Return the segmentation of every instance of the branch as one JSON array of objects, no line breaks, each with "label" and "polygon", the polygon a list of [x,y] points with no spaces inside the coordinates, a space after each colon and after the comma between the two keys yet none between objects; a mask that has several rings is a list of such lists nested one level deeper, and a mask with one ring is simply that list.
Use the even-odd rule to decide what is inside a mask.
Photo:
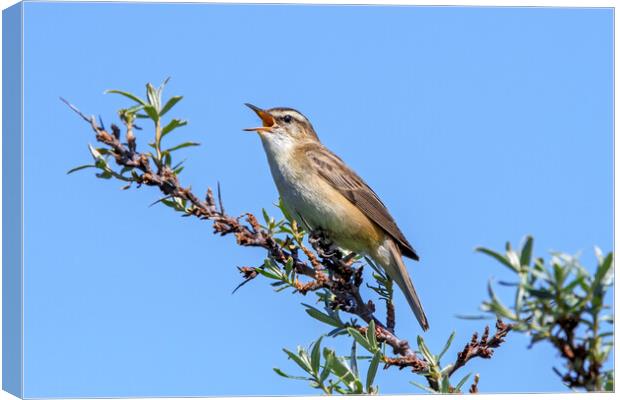
[{"label": "branch", "polygon": [[[333,306],[357,316],[367,323],[374,320],[377,327],[377,339],[391,347],[395,354],[411,358],[417,358],[406,340],[401,340],[374,316],[374,307],[371,302],[366,303],[360,295],[359,288],[362,282],[362,268],[352,268],[351,256],[345,257],[339,249],[329,240],[324,232],[313,232],[309,241],[317,253],[318,259],[306,247],[301,247],[311,263],[310,265],[299,258],[296,250],[287,250],[285,246],[279,245],[273,236],[261,227],[256,217],[249,212],[235,218],[226,214],[219,199],[220,207],[218,211],[212,190],[208,189],[205,199],[201,200],[189,187],[182,186],[177,176],[171,168],[160,163],[153,168],[151,163],[152,155],[138,152],[132,131],[134,127],[131,121],[125,121],[128,144],[122,143],[120,139],[120,129],[115,125],[111,125],[112,135],[104,127],[98,125],[94,117],[88,117],[72,104],[62,99],[65,104],[89,124],[95,135],[97,141],[110,147],[112,156],[119,166],[139,171],[133,178],[137,184],[157,187],[167,197],[175,197],[189,202],[191,206],[186,209],[184,215],[212,221],[214,233],[223,236],[230,234],[235,236],[237,244],[243,246],[264,248],[272,260],[282,267],[291,259],[296,272],[313,280],[307,283],[298,283],[297,289],[303,294],[310,291],[326,288],[336,296]],[[241,267],[240,271],[246,279],[241,285],[256,277],[255,267]],[[330,273],[329,277],[320,270],[326,268]]]},{"label": "branch", "polygon": [[496,332],[489,340],[489,326],[486,326],[482,337],[479,341],[478,338],[478,334],[474,333],[469,343],[466,344],[462,352],[459,352],[455,363],[449,372],[449,376],[451,376],[460,368],[472,359],[478,357],[488,359],[493,355],[493,349],[500,347],[509,331],[512,329],[512,325],[504,323],[500,318],[496,322]]},{"label": "branch", "polygon": [[[441,385],[453,391],[460,391],[460,385],[455,388],[445,384],[453,373],[475,357],[490,358],[494,348],[498,348],[511,327],[498,320],[496,333],[490,340],[488,325],[480,341],[475,333],[447,374],[438,371],[439,361],[427,351],[422,339],[418,336],[418,344],[424,357],[418,357],[407,341],[395,335],[395,312],[391,297],[391,280],[386,276],[382,277],[385,286],[372,288],[379,293],[389,292],[389,296],[381,296],[386,300],[387,316],[385,324],[374,316],[375,307],[372,301],[364,301],[360,293],[363,266],[355,267],[356,257],[353,253],[346,255],[331,241],[326,232],[316,231],[310,233],[308,240],[314,252],[303,245],[303,234],[290,231],[294,238],[288,236],[283,240],[274,236],[271,222],[268,229],[263,228],[253,214],[247,213],[234,217],[225,213],[219,182],[217,188],[217,205],[212,190],[208,189],[205,198],[201,199],[188,187],[182,186],[178,177],[180,166],[171,167],[171,152],[177,149],[197,144],[189,142],[167,150],[161,150],[161,139],[169,132],[177,127],[185,125],[185,121],[174,119],[162,129],[160,116],[181,98],[173,98],[161,109],[161,87],[157,89],[148,84],[149,104],[126,92],[112,91],[140,102],[129,109],[121,110],[119,114],[125,127],[125,143],[121,141],[121,129],[113,123],[110,127],[111,133],[93,117],[88,117],[66,100],[61,99],[67,106],[89,124],[95,135],[97,141],[108,147],[103,149],[91,149],[96,164],[76,168],[71,171],[87,167],[97,167],[105,172],[100,177],[113,177],[131,183],[157,187],[164,196],[159,201],[182,212],[184,216],[192,216],[212,222],[214,233],[223,236],[233,234],[238,245],[264,248],[277,273],[281,270],[287,271],[284,281],[275,284],[287,284],[303,295],[325,288],[331,295],[327,306],[357,316],[367,324],[366,328],[350,324],[348,329],[357,330],[365,336],[376,338],[376,343],[384,343],[391,348],[396,358],[381,356],[386,368],[396,366],[400,368],[410,367],[413,373],[424,374],[432,390],[438,391]],[[133,124],[134,118],[152,118],[155,123],[155,141],[152,145],[157,154],[138,152],[134,129],[140,129]],[[237,267],[244,279],[235,290],[262,274],[268,274],[266,264],[260,267]],[[113,171],[106,162],[109,155],[122,169],[120,173]],[[307,282],[298,281],[297,275],[306,276]],[[366,335],[372,326],[375,335]],[[135,114],[142,109],[149,115]],[[477,390],[477,379],[470,390]],[[300,258],[300,250],[305,256],[308,262]],[[291,229],[296,232],[296,225],[292,222]],[[125,176],[125,172],[131,172],[131,177]],[[376,358],[375,370],[380,358]],[[376,265],[370,264],[377,271]]]},{"label": "branch", "polygon": [[[513,326],[510,324],[505,324],[501,319],[496,320],[496,333],[489,339],[489,326],[486,326],[482,337],[478,340],[478,334],[474,333],[471,339],[464,347],[463,351],[459,352],[456,360],[449,369],[445,370],[440,367],[438,358],[429,363],[428,360],[422,360],[414,356],[412,357],[408,355],[400,357],[384,359],[385,364],[384,369],[394,366],[400,369],[409,368],[415,373],[427,373],[426,378],[431,389],[439,391],[442,380],[450,377],[459,369],[467,364],[468,362],[477,357],[488,359],[493,355],[493,349],[499,348],[504,341],[504,339]],[[470,391],[474,393],[477,389],[479,377],[477,375]],[[450,393],[458,392],[459,388],[448,387]],[[451,338],[445,348],[450,344]]]}]

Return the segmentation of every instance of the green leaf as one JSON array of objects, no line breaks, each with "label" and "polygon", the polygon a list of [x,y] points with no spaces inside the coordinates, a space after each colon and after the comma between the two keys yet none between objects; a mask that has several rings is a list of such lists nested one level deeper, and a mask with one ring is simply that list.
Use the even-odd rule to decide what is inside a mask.
[{"label": "green leaf", "polygon": [[595,273],[594,279],[593,286],[597,285],[601,285],[608,284],[609,278],[610,273],[613,273],[613,270],[611,268],[613,264],[613,253],[610,252],[604,259],[602,263],[598,267]]},{"label": "green leaf", "polygon": [[602,251],[598,246],[594,246],[594,251],[598,264],[602,264],[604,260],[603,252]]},{"label": "green leaf", "polygon": [[447,376],[443,376],[441,380],[441,393],[450,393],[450,388],[449,379]]},{"label": "green leaf", "polygon": [[283,349],[283,350],[288,356],[291,359],[301,367],[302,369],[311,374],[312,372],[311,366],[304,360],[298,355],[292,352],[287,349]]},{"label": "green leaf", "polygon": [[455,336],[455,331],[453,331],[449,337],[441,352],[437,355],[436,360],[437,358],[437,362],[439,362],[451,345],[452,342]]},{"label": "green leaf", "polygon": [[342,328],[343,324],[339,321],[311,306],[305,305],[307,307],[305,311],[312,317],[322,322],[327,324],[338,328]]},{"label": "green leaf", "polygon": [[156,110],[158,110],[160,105],[157,91],[151,83],[147,83],[146,86],[147,97],[149,104],[153,106]]},{"label": "green leaf", "polygon": [[520,283],[517,288],[515,296],[515,304],[514,308],[517,315],[518,316],[521,311],[522,306],[525,294],[525,285],[527,285],[527,274],[525,273],[521,273],[520,276]]},{"label": "green leaf", "polygon": [[359,376],[357,361],[357,351],[356,347],[357,342],[353,339],[351,348],[350,361],[351,369],[354,375]]},{"label": "green leaf", "polygon": [[507,250],[506,253],[506,257],[510,263],[514,268],[516,272],[521,272],[521,268],[522,269],[519,257],[515,251],[513,250]]},{"label": "green leaf", "polygon": [[520,255],[520,262],[522,266],[526,266],[530,264],[531,260],[532,251],[533,245],[533,239],[531,236],[527,236],[525,240],[525,242],[521,250]]},{"label": "green leaf", "polygon": [[123,109],[124,114],[134,114],[138,111],[142,110],[144,106],[145,105],[139,104],[124,110]]},{"label": "green leaf", "polygon": [[419,334],[417,337],[417,341],[418,347],[420,351],[426,360],[431,364],[436,364],[436,362],[435,358],[430,351],[426,345],[423,339]]},{"label": "green leaf", "polygon": [[155,122],[159,120],[159,116],[157,111],[154,106],[150,105],[145,105],[144,108],[144,110],[148,116],[150,118]]},{"label": "green leaf", "polygon": [[200,144],[201,143],[193,142],[186,142],[170,148],[165,151],[172,152],[183,148],[195,146],[199,146]]},{"label": "green leaf", "polygon": [[465,375],[458,383],[455,388],[455,389],[457,392],[461,390],[462,387],[467,381],[470,378],[471,374],[470,372],[469,374]]},{"label": "green leaf", "polygon": [[268,278],[276,280],[280,280],[280,276],[273,273],[265,269],[261,268],[257,268],[255,271],[264,276]]},{"label": "green leaf", "polygon": [[548,271],[544,268],[544,264],[539,264],[543,262],[541,261],[537,261],[536,266],[534,269],[530,268],[529,271],[531,275],[538,279],[544,280],[544,281],[548,283],[552,283],[553,282],[550,278]]},{"label": "green leaf", "polygon": [[349,386],[352,387],[351,384],[357,379],[346,362],[342,357],[336,356],[334,353],[330,361],[330,367],[333,373]]},{"label": "green leaf", "polygon": [[376,328],[375,321],[371,320],[368,326],[366,336],[371,347],[371,352],[373,352],[377,351],[378,347],[378,343],[376,337]]},{"label": "green leaf", "polygon": [[486,320],[491,318],[491,317],[484,315],[472,315],[460,314],[456,314],[455,317],[459,319],[470,320]]},{"label": "green leaf", "polygon": [[142,105],[146,105],[146,102],[135,95],[131,93],[123,91],[117,90],[107,90],[103,93],[108,94],[118,94],[126,97]]},{"label": "green leaf", "polygon": [[102,156],[98,150],[92,146],[93,145],[88,144],[88,147],[91,154],[95,161],[99,160],[103,160]]},{"label": "green leaf", "polygon": [[[324,368],[323,372],[321,374],[322,378],[320,379],[324,380],[331,371],[331,366],[330,368],[331,363],[331,359],[334,355],[334,351],[324,346],[323,351],[323,358],[325,359]],[[325,371],[326,369],[328,372]]]},{"label": "green leaf", "polygon": [[168,151],[164,151],[163,153],[162,151],[162,160],[165,165],[169,167],[171,166],[171,163],[172,161],[170,153]]},{"label": "green leaf", "polygon": [[518,272],[518,271],[510,262],[507,258],[500,254],[492,250],[486,248],[480,247],[479,247],[475,250],[490,256],[494,258],[501,263],[509,268],[514,272]]},{"label": "green leaf", "polygon": [[174,197],[173,200],[171,200],[164,198],[159,200],[161,203],[176,210],[177,211],[185,211],[185,208],[178,202],[177,202]]},{"label": "green leaf", "polygon": [[554,276],[556,287],[561,288],[567,275],[565,270],[563,266],[562,266],[557,263],[553,263],[552,265]]},{"label": "green leaf", "polygon": [[546,300],[551,299],[555,297],[554,293],[546,289],[540,289],[534,288],[528,285],[524,285],[524,287],[528,292],[531,295],[540,299]]},{"label": "green leaf", "polygon": [[493,289],[491,281],[489,279],[487,287],[490,298],[491,296],[492,303],[490,303],[494,312],[506,318],[513,320],[517,319],[516,315],[513,313],[505,306],[503,304],[496,295]]},{"label": "green leaf", "polygon": [[370,352],[374,352],[369,342],[356,328],[348,327],[347,330],[350,336],[351,336],[366,349]]},{"label": "green leaf", "polygon": [[300,376],[296,376],[288,375],[278,368],[273,368],[274,372],[275,372],[279,375],[285,378],[291,379],[302,380],[309,380],[309,378]]},{"label": "green leaf", "polygon": [[418,383],[414,381],[410,381],[411,384],[427,392],[434,394],[438,393],[437,392],[431,388]]},{"label": "green leaf", "polygon": [[69,174],[70,174],[77,171],[88,168],[96,168],[96,166],[94,165],[82,165],[71,169],[66,173]]},{"label": "green leaf", "polygon": [[162,116],[166,113],[184,97],[180,96],[174,96],[169,99],[159,113],[161,117]]},{"label": "green leaf", "polygon": [[292,257],[289,257],[286,262],[284,268],[287,275],[287,276],[290,275],[293,270],[294,261]]},{"label": "green leaf", "polygon": [[316,375],[318,375],[321,359],[321,354],[320,347],[322,339],[322,335],[315,343],[313,347],[312,346],[311,357],[311,365],[312,369]]},{"label": "green leaf", "polygon": [[267,226],[269,223],[269,222],[271,219],[265,208],[262,208],[262,212],[265,223]]},{"label": "green leaf", "polygon": [[102,179],[110,179],[112,178],[112,174],[108,171],[104,171],[104,172],[95,174],[97,175],[95,176]]},{"label": "green leaf", "polygon": [[614,382],[613,375],[610,379],[608,376],[607,380],[604,385],[604,390],[607,392],[612,392],[614,389]]},{"label": "green leaf", "polygon": [[366,389],[367,393],[371,392],[372,387],[378,368],[379,364],[382,359],[382,355],[381,352],[376,352],[370,363],[367,373],[366,382]]},{"label": "green leaf", "polygon": [[166,135],[176,128],[181,127],[187,125],[187,121],[183,120],[176,119],[172,119],[162,130],[162,137]]}]

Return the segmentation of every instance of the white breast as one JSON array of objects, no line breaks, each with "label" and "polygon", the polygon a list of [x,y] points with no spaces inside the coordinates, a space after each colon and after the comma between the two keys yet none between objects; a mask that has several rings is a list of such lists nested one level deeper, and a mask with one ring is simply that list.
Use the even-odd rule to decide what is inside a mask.
[{"label": "white breast", "polygon": [[284,205],[299,223],[306,225],[306,229],[312,229],[321,228],[328,229],[335,224],[339,224],[342,213],[337,204],[327,201],[324,190],[325,184],[319,176],[313,170],[299,168],[298,160],[292,160],[291,158],[293,144],[285,137],[281,139],[275,138],[265,138],[261,136],[266,153],[272,175]]}]

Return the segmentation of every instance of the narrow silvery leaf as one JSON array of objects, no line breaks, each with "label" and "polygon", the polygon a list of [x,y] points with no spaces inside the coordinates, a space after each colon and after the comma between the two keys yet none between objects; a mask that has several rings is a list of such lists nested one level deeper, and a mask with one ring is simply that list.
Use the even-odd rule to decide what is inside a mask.
[{"label": "narrow silvery leaf", "polygon": [[307,313],[314,318],[320,321],[330,325],[338,328],[342,328],[343,324],[339,321],[328,315],[309,305],[304,304]]},{"label": "narrow silvery leaf", "polygon": [[376,328],[375,321],[371,320],[368,326],[367,332],[366,334],[367,338],[372,350],[370,351],[372,352],[376,351],[378,348],[378,343],[376,337]]},{"label": "narrow silvery leaf", "polygon": [[162,130],[161,136],[163,137],[175,129],[179,127],[181,127],[187,125],[187,121],[184,120],[172,119]]},{"label": "narrow silvery leaf", "polygon": [[287,349],[283,349],[283,350],[289,357],[291,359],[307,372],[312,373],[311,367],[310,367],[309,363],[305,362],[301,357],[296,354],[295,354]]},{"label": "narrow silvery leaf", "polygon": [[265,223],[266,224],[268,224],[270,219],[270,217],[267,212],[265,208],[262,208],[262,212]]},{"label": "narrow silvery leaf", "polygon": [[491,280],[489,280],[487,287],[489,295],[492,301],[490,304],[493,308],[495,312],[506,318],[512,319],[513,321],[517,319],[515,314],[510,311],[507,307],[503,305],[495,293],[492,286]]},{"label": "narrow silvery leaf", "polygon": [[410,381],[411,384],[425,391],[433,394],[437,393],[436,391],[431,388],[420,384],[414,381]]},{"label": "narrow silvery leaf", "polygon": [[455,391],[460,391],[462,386],[464,385],[471,375],[471,373],[469,373],[460,380],[455,388],[457,390]]},{"label": "narrow silvery leaf", "polygon": [[525,238],[524,246],[523,244],[520,256],[520,264],[523,266],[529,265],[531,261],[532,250],[533,246],[533,239],[530,235]]},{"label": "narrow silvery leaf", "polygon": [[71,169],[66,173],[69,174],[70,174],[83,169],[90,168],[96,168],[96,166],[94,165],[82,165]]},{"label": "narrow silvery leaf", "polygon": [[95,160],[103,159],[102,158],[102,156],[98,150],[92,146],[93,145],[88,144],[88,147],[91,154]]},{"label": "narrow silvery leaf", "polygon": [[317,374],[318,374],[320,366],[321,356],[321,354],[320,347],[322,339],[322,335],[316,342],[313,347],[311,353],[311,363],[312,369],[316,375]]},{"label": "narrow silvery leaf", "polygon": [[594,246],[594,252],[599,264],[603,263],[604,257],[602,250],[597,246]]},{"label": "narrow silvery leaf", "polygon": [[373,384],[378,368],[380,362],[382,358],[381,352],[377,352],[374,356],[370,363],[367,374],[366,381],[366,389],[367,393],[371,393]]},{"label": "narrow silvery leaf", "polygon": [[354,375],[359,376],[357,363],[356,344],[357,343],[354,339],[352,342],[350,361],[351,369]]},{"label": "narrow silvery leaf", "polygon": [[161,110],[160,112],[160,116],[162,116],[166,113],[184,97],[181,96],[174,96],[169,99]]},{"label": "narrow silvery leaf", "polygon": [[311,363],[310,356],[307,351],[306,349],[301,346],[298,346],[297,349],[298,354],[300,358],[304,361],[309,368],[311,368]]},{"label": "narrow silvery leaf", "polygon": [[350,336],[351,336],[366,349],[371,352],[373,352],[373,351],[370,344],[366,338],[355,328],[348,327],[347,330]]},{"label": "narrow silvery leaf", "polygon": [[516,272],[520,272],[521,270],[521,263],[519,258],[516,252],[512,250],[508,250],[506,253],[506,257],[510,263],[513,267],[513,268]]},{"label": "narrow silvery leaf", "polygon": [[149,104],[153,106],[157,111],[159,108],[159,104],[157,96],[157,92],[153,85],[147,82],[146,87],[146,91],[147,97]]},{"label": "narrow silvery leaf", "polygon": [[183,143],[172,147],[166,150],[166,151],[171,152],[181,149],[189,147],[198,146],[200,145],[200,143],[194,142],[185,142]]},{"label": "narrow silvery leaf", "polygon": [[159,116],[154,106],[150,105],[146,105],[144,108],[144,110],[149,117],[150,118],[154,121],[158,121],[159,120]]},{"label": "narrow silvery leaf", "polygon": [[441,392],[444,393],[450,393],[450,388],[449,381],[448,377],[444,376],[441,380]]},{"label": "narrow silvery leaf", "polygon": [[441,352],[437,355],[436,359],[438,363],[449,348],[455,336],[455,331],[453,331],[449,337]]},{"label": "narrow silvery leaf", "polygon": [[128,92],[126,92],[118,90],[107,90],[103,93],[110,94],[118,94],[126,97],[129,98],[134,101],[141,104],[141,105],[145,105],[147,103],[143,101],[143,100],[136,96]]},{"label": "narrow silvery leaf", "polygon": [[305,377],[299,376],[294,376],[287,374],[278,368],[273,368],[274,372],[281,376],[289,379],[304,380],[308,380],[310,379]]},{"label": "narrow silvery leaf", "polygon": [[351,388],[355,387],[352,384],[358,379],[353,373],[350,368],[350,367],[343,358],[335,355],[332,359],[332,371]]},{"label": "narrow silvery leaf", "polygon": [[500,254],[492,250],[480,247],[479,246],[476,250],[492,257],[515,272],[519,272],[518,271],[511,263],[507,258]]},{"label": "narrow silvery leaf", "polygon": [[417,338],[418,347],[420,351],[428,362],[434,365],[436,362],[435,358],[430,351],[426,345],[422,337],[418,335]]}]

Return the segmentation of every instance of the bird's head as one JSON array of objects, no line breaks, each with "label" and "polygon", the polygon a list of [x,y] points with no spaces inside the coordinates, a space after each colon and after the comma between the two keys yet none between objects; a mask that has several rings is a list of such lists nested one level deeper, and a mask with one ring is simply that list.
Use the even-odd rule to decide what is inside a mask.
[{"label": "bird's head", "polygon": [[253,128],[247,128],[243,130],[258,132],[264,142],[272,142],[275,144],[296,144],[308,141],[318,141],[318,137],[308,119],[298,111],[293,109],[280,107],[264,110],[251,104],[247,103],[245,104],[256,113],[260,118],[262,122],[262,126]]}]

